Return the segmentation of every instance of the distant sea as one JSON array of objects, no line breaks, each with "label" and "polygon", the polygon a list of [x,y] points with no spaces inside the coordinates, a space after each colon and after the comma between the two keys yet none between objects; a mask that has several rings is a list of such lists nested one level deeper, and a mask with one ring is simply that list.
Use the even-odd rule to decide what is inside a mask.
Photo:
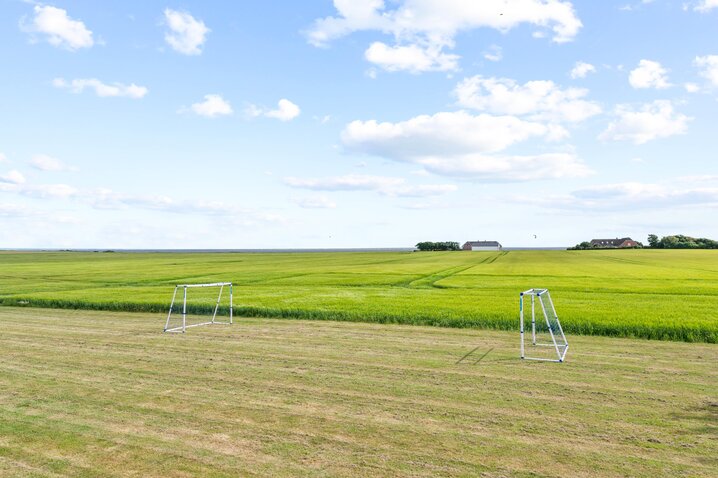
[{"label": "distant sea", "polygon": [[[295,249],[186,249],[124,249],[102,248],[61,249],[45,248],[0,248],[0,251],[39,252],[115,252],[138,253],[311,253],[334,252],[412,252],[416,248],[406,247],[397,247],[391,248],[317,248]],[[504,247],[502,251],[533,250],[565,250],[567,247]]]}]

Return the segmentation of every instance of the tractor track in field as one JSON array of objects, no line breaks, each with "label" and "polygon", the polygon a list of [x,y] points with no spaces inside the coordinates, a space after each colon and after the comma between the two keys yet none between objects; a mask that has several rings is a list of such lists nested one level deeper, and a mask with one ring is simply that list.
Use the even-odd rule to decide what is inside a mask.
[{"label": "tractor track in field", "polygon": [[506,253],[501,254],[487,257],[482,260],[467,266],[465,265],[457,266],[432,273],[418,279],[408,282],[405,287],[418,289],[437,288],[443,288],[435,284],[444,279],[448,278],[482,264],[490,264]]}]

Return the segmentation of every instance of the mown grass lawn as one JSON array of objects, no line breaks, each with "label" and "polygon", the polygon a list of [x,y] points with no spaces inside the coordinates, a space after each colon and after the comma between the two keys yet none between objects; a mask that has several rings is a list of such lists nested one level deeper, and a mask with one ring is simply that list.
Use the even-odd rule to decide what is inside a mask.
[{"label": "mown grass lawn", "polygon": [[246,476],[298,477],[402,476],[567,477],[714,477],[718,464],[718,345],[573,336],[567,362],[560,364],[519,361],[517,332],[338,322],[240,318],[235,325],[202,327],[183,335],[162,334],[163,315],[1,307],[0,322],[0,477]]},{"label": "mown grass lawn", "polygon": [[245,315],[511,329],[517,326],[518,292],[534,287],[549,287],[566,332],[573,333],[718,343],[718,251],[664,250],[618,250],[614,251],[540,251],[412,253],[180,253],[0,253],[0,304],[133,311],[158,311],[167,309],[175,283],[234,281],[237,312]]}]

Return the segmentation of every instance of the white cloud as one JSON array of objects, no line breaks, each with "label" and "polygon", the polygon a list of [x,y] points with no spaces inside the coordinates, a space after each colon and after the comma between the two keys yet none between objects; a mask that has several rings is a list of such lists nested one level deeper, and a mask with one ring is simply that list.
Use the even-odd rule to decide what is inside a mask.
[{"label": "white cloud", "polygon": [[483,52],[484,58],[490,61],[497,62],[503,60],[503,53],[502,48],[496,45],[491,45],[487,50]]},{"label": "white cloud", "polygon": [[170,31],[166,32],[165,37],[165,41],[177,52],[187,55],[198,55],[202,53],[201,49],[206,40],[206,36],[211,30],[205,25],[203,21],[195,19],[190,13],[173,10],[168,8],[164,10],[165,21]]},{"label": "white cloud", "polygon": [[582,61],[577,61],[570,73],[570,77],[573,79],[585,78],[589,73],[595,73],[596,69],[593,65]]},{"label": "white cloud", "polygon": [[596,103],[582,99],[588,94],[588,90],[579,88],[572,88],[562,89],[551,81],[530,81],[522,85],[518,84],[514,80],[505,78],[485,78],[478,75],[463,80],[456,87],[454,91],[460,105],[464,107],[499,114],[522,115],[530,115],[530,119],[537,120],[547,120],[561,122],[580,122],[601,112],[601,107]]},{"label": "white cloud", "polygon": [[615,111],[616,120],[611,122],[607,128],[598,138],[603,140],[630,141],[636,144],[642,144],[655,139],[686,133],[688,123],[692,118],[674,111],[672,102],[664,100],[657,100],[651,103],[644,104],[637,110],[628,105],[618,105]]},{"label": "white cloud", "polygon": [[402,197],[414,197],[412,198],[435,196],[446,194],[458,190],[458,186],[451,184],[438,184],[434,185],[425,185],[405,186],[399,187],[386,193],[388,195]]},{"label": "white cloud", "polygon": [[24,186],[17,191],[22,195],[37,198],[45,199],[49,198],[54,199],[64,199],[76,197],[79,193],[78,189],[65,184],[42,184],[38,185],[28,185]]},{"label": "white cloud", "polygon": [[684,83],[684,87],[687,93],[695,93],[701,90],[698,84],[688,82],[690,83]]},{"label": "white cloud", "polygon": [[534,122],[525,121],[512,116],[494,116],[486,114],[473,115],[464,111],[442,112],[431,115],[422,115],[397,123],[357,120],[348,124],[342,132],[342,140],[345,146],[354,151],[402,160],[423,156],[472,152],[493,152],[500,151],[516,143],[532,138],[543,138],[549,140],[557,140],[565,137],[568,133],[561,127]]},{"label": "white cloud", "polygon": [[458,155],[453,157],[440,156],[434,157],[424,157],[416,161],[429,171],[436,174],[493,181],[523,181],[580,177],[586,177],[594,172],[573,154],[567,153],[548,153],[536,155],[495,155],[473,154]]},{"label": "white cloud", "polygon": [[136,99],[143,98],[148,92],[148,88],[134,84],[127,85],[120,83],[106,84],[97,79],[92,78],[86,79],[74,79],[69,82],[62,78],[55,78],[52,83],[56,88],[70,89],[73,93],[81,93],[87,88],[93,89],[96,95],[100,97],[126,97]]},{"label": "white cloud", "polygon": [[253,209],[240,207],[220,201],[208,200],[178,200],[168,196],[160,195],[149,196],[145,195],[132,195],[120,193],[107,189],[100,189],[81,191],[77,193],[75,198],[97,209],[121,209],[136,208],[167,213],[227,218],[233,224],[239,226],[251,226],[260,223],[274,224],[287,222],[282,216]]},{"label": "white cloud", "polygon": [[[289,121],[299,116],[301,112],[300,107],[287,99],[279,99],[276,109],[272,110],[261,108],[251,103],[245,110],[245,114],[250,117],[256,117],[263,116],[277,119],[284,122]],[[328,116],[324,118],[328,121],[329,117]],[[324,119],[321,123],[325,123]]]},{"label": "white cloud", "polygon": [[442,53],[444,48],[454,48],[454,37],[460,32],[478,28],[491,28],[504,32],[525,23],[553,31],[553,40],[558,43],[572,41],[582,26],[570,2],[558,0],[515,0],[509,4],[504,0],[486,0],[470,2],[463,0],[402,0],[392,1],[388,7],[384,0],[333,0],[338,15],[316,20],[307,34],[309,42],[316,46],[325,46],[333,40],[358,31],[379,31],[394,37],[395,46],[388,46],[383,43],[374,43],[367,52],[367,58],[392,71],[403,70],[414,72],[436,70],[444,71],[456,68],[459,56]]},{"label": "white cloud", "polygon": [[629,77],[629,83],[634,88],[641,89],[650,88],[663,89],[668,88],[672,85],[668,82],[667,75],[667,70],[658,62],[643,59],[639,61],[639,66],[630,72]]},{"label": "white cloud", "polygon": [[444,194],[458,190],[457,186],[450,184],[422,185],[407,185],[405,179],[392,177],[361,175],[352,174],[343,176],[322,178],[304,178],[288,177],[284,179],[286,185],[296,188],[323,191],[375,191],[387,196],[396,197],[424,197]]},{"label": "white cloud", "polygon": [[376,155],[389,159],[421,165],[429,172],[441,175],[500,181],[517,181],[537,179],[586,176],[592,172],[574,154],[556,153],[524,156],[496,154],[514,144],[533,138],[549,141],[564,138],[567,132],[559,126],[521,120],[513,116],[472,115],[464,111],[438,113],[432,116],[422,115],[400,123],[379,123],[375,121],[355,121],[347,125],[342,133],[342,140],[346,148],[352,151]]},{"label": "white cloud", "polygon": [[277,109],[269,111],[265,114],[268,117],[278,119],[281,121],[289,121],[295,118],[300,115],[301,110],[297,105],[286,99],[280,99],[278,103]]},{"label": "white cloud", "polygon": [[318,195],[314,196],[305,197],[297,198],[293,198],[293,202],[294,202],[299,206],[303,208],[312,209],[332,209],[336,208],[336,203],[326,196],[324,195]]},{"label": "white cloud", "polygon": [[23,174],[16,170],[12,170],[4,174],[0,174],[0,183],[4,183],[14,185],[18,185],[25,184],[26,180]]},{"label": "white cloud", "polygon": [[209,216],[221,216],[230,219],[233,224],[245,226],[261,223],[285,223],[286,221],[282,216],[255,209],[240,207],[234,204],[228,204],[221,201],[207,200],[178,200],[167,196],[159,195],[150,196],[144,195],[136,195],[120,193],[107,188],[81,189],[65,184],[26,184],[25,178],[15,170],[5,175],[0,175],[0,191],[14,193],[19,195],[38,199],[57,200],[71,200],[97,209],[108,210],[118,210],[134,208],[178,214]]},{"label": "white cloud", "polygon": [[203,102],[195,103],[191,105],[191,110],[195,113],[201,116],[212,118],[220,116],[231,115],[233,110],[229,102],[223,99],[221,95],[215,94],[206,94]]},{"label": "white cloud", "polygon": [[701,69],[700,75],[710,81],[712,85],[718,87],[718,55],[708,55],[704,56],[696,57],[694,61],[694,65]]},{"label": "white cloud", "polygon": [[408,71],[412,73],[419,73],[429,71],[454,71],[458,69],[458,55],[443,53],[439,47],[428,47],[424,48],[415,44],[403,46],[389,46],[381,42],[373,42],[365,53],[365,58],[370,62],[388,71]]},{"label": "white cloud", "polygon": [[703,12],[703,13],[708,12],[714,8],[718,8],[718,0],[701,0],[694,8],[694,10],[698,11]]},{"label": "white cloud", "polygon": [[7,156],[5,154],[1,153],[0,154],[0,162],[4,162],[7,161]]},{"label": "white cloud", "polygon": [[66,10],[52,6],[34,5],[34,17],[31,23],[26,24],[21,20],[21,29],[27,32],[47,35],[46,39],[51,45],[73,51],[82,48],[88,48],[93,46],[94,42],[92,32],[88,29],[82,21],[73,19],[69,17]]},{"label": "white cloud", "polygon": [[289,177],[285,178],[284,182],[291,187],[314,190],[337,191],[378,190],[383,190],[393,188],[404,183],[404,179],[380,176],[358,175],[352,174],[338,177],[320,178],[313,178],[309,179],[305,178]]},{"label": "white cloud", "polygon": [[666,210],[665,208],[701,205],[708,206],[718,206],[718,188],[704,187],[690,185],[641,183],[637,182],[626,182],[613,184],[598,185],[580,189],[564,195],[543,196],[539,198],[533,197],[516,197],[514,201],[562,209],[568,209],[584,211],[591,210],[617,210],[624,211],[631,210],[654,209]]},{"label": "white cloud", "polygon": [[37,154],[32,157],[30,161],[30,165],[39,170],[44,171],[60,172],[61,171],[72,171],[76,170],[76,168],[68,166],[58,159],[44,154]]},{"label": "white cloud", "polygon": [[699,183],[714,182],[718,182],[718,175],[704,174],[705,175],[700,175],[682,176],[675,178],[677,181],[691,183]]}]

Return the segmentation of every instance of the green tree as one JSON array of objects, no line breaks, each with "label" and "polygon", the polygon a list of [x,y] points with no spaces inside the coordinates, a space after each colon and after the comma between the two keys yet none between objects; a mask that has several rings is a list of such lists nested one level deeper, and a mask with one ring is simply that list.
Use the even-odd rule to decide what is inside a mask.
[{"label": "green tree", "polygon": [[417,243],[415,247],[420,251],[457,251],[461,249],[458,242],[451,241],[439,242],[434,242],[426,241]]},{"label": "green tree", "polygon": [[653,248],[658,248],[659,246],[659,239],[657,235],[653,234],[649,234],[648,237],[648,242],[650,247]]}]

